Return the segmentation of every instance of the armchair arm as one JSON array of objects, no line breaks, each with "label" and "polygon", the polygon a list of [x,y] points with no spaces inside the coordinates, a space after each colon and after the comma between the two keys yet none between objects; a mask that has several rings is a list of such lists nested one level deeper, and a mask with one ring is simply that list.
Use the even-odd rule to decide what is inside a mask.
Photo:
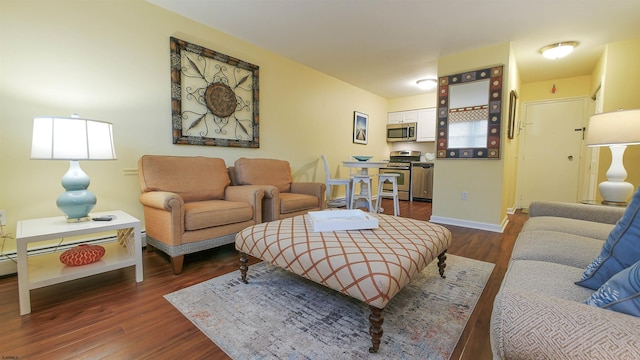
[{"label": "armchair arm", "polygon": [[168,244],[177,245],[181,244],[182,240],[182,235],[185,231],[185,224],[184,201],[181,196],[175,193],[162,191],[143,192],[139,198],[140,203],[144,206],[145,229],[147,234],[152,237]]},{"label": "armchair arm", "polygon": [[293,193],[313,195],[318,198],[318,207],[323,208],[325,204],[326,186],[324,183],[316,182],[301,182],[297,183],[295,182],[291,184],[291,192]]},{"label": "armchair arm", "polygon": [[544,216],[548,216],[569,218],[609,224],[615,224],[622,216],[626,208],[606,206],[568,203],[544,201],[532,201],[529,207],[529,217]]},{"label": "armchair arm", "polygon": [[153,191],[140,194],[139,200],[143,206],[146,206],[162,210],[173,211],[175,210],[182,211],[184,210],[184,202],[181,196],[175,193],[162,191]]},{"label": "armchair arm", "polygon": [[494,304],[494,312],[491,319],[491,344],[495,359],[602,359],[606,358],[629,359],[640,357],[640,318],[591,306],[578,302],[543,295],[523,290],[511,290],[503,288],[496,298]]},{"label": "armchair arm", "polygon": [[254,221],[258,224],[262,222],[262,202],[265,192],[262,186],[245,185],[247,186],[227,186],[225,190],[225,200],[240,202],[247,202],[254,208],[253,217]]},{"label": "armchair arm", "polygon": [[280,219],[280,193],[277,187],[269,185],[258,185],[263,189],[264,193],[264,199],[262,205],[262,221],[266,222]]}]

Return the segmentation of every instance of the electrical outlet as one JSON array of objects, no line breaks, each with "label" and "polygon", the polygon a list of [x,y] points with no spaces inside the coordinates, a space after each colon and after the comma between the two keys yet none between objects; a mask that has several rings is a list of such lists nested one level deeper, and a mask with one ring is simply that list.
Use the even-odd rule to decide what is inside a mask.
[{"label": "electrical outlet", "polygon": [[468,193],[467,191],[463,191],[461,196],[462,198],[462,200],[468,200]]},{"label": "electrical outlet", "polygon": [[4,210],[0,210],[0,225],[5,226],[6,226],[6,211]]}]

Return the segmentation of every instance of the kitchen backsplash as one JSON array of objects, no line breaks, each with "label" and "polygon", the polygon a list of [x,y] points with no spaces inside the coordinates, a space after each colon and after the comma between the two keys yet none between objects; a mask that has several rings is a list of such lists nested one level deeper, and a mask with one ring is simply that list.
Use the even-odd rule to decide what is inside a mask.
[{"label": "kitchen backsplash", "polygon": [[397,151],[401,150],[408,151],[420,151],[423,157],[427,153],[436,153],[436,142],[395,142],[397,143],[391,143],[390,151]]}]

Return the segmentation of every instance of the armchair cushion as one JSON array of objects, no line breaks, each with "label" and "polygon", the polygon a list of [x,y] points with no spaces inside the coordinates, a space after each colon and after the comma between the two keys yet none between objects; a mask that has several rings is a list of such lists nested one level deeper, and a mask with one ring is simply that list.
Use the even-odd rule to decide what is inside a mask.
[{"label": "armchair cushion", "polygon": [[318,197],[306,194],[292,193],[280,193],[280,214],[286,214],[298,211],[301,209],[309,209],[318,207]]},{"label": "armchair cushion", "polygon": [[224,160],[217,158],[170,156],[164,156],[144,155],[139,161],[139,174],[142,193],[153,191],[163,191],[175,193],[181,196],[184,202],[207,200],[219,200],[224,198],[225,188],[231,183]]},{"label": "armchair cushion", "polygon": [[286,193],[291,191],[291,185],[293,181],[289,162],[283,160],[269,159],[258,159],[240,158],[234,163],[235,179],[239,185],[271,185],[276,187],[280,193]]},{"label": "armchair cushion", "polygon": [[248,203],[219,200],[210,200],[188,203],[184,204],[185,214],[185,231],[196,230],[235,223],[253,220],[253,207]]}]

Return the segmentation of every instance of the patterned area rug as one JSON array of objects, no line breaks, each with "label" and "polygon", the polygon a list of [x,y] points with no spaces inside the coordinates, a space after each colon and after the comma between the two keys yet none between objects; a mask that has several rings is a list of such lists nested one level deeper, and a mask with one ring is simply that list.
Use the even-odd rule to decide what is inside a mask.
[{"label": "patterned area rug", "polygon": [[433,262],[392,299],[384,311],[383,333],[379,354],[368,354],[372,339],[368,333],[370,311],[364,303],[346,296],[264,262],[249,266],[248,284],[241,283],[239,270],[164,296],[171,303],[233,359],[449,359],[493,269],[494,264],[447,254],[446,280],[438,275],[437,260]]}]

